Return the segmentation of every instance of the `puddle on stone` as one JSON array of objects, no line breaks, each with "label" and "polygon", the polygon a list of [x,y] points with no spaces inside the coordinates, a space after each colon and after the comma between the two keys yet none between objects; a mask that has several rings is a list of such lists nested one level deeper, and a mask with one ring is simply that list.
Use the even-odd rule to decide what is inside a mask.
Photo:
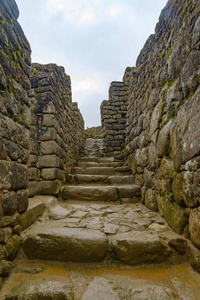
[{"label": "puddle on stone", "polygon": [[72,280],[75,290],[77,284],[81,285],[81,289],[84,290],[87,285],[95,278],[105,278],[112,282],[118,286],[123,286],[125,282],[132,284],[141,284],[145,286],[145,284],[151,284],[160,285],[173,288],[177,291],[179,295],[186,295],[182,299],[187,300],[185,299],[199,300],[200,290],[200,275],[193,270],[190,265],[186,263],[178,265],[172,266],[147,267],[143,268],[142,267],[118,266],[109,266],[90,264],[59,263],[57,262],[18,262],[18,265],[9,278],[5,281],[0,298],[9,294],[11,290],[21,283],[30,280],[34,281],[39,279],[43,280],[47,280],[65,281]]}]

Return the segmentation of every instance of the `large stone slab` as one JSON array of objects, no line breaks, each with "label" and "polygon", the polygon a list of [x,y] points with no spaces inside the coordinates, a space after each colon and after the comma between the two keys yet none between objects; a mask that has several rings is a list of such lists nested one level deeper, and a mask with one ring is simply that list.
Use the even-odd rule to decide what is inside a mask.
[{"label": "large stone slab", "polygon": [[188,223],[188,216],[187,216],[185,208],[182,207],[176,203],[168,200],[167,197],[158,196],[157,200],[158,202],[158,207],[159,211],[161,214],[165,219],[172,229],[174,231],[179,234],[182,234],[184,230]]},{"label": "large stone slab", "polygon": [[7,295],[4,300],[22,300],[20,299],[27,300],[55,300],[53,299],[62,300],[70,300],[74,299],[73,296],[72,289],[70,283],[62,281],[59,281],[59,277],[57,280],[37,280],[32,280],[26,281],[16,286],[12,289],[11,294]]},{"label": "large stone slab", "polygon": [[110,176],[106,175],[92,175],[78,174],[74,176],[75,182],[79,184],[83,183],[83,184],[87,183],[94,184],[94,183],[99,184],[132,184],[134,183],[134,179],[133,175],[114,175]]},{"label": "large stone slab", "polygon": [[65,200],[77,200],[96,201],[105,201],[110,202],[119,200],[116,187],[110,186],[64,186],[62,189],[62,198]]},{"label": "large stone slab", "polygon": [[31,259],[53,260],[60,261],[85,262],[96,262],[103,261],[105,257],[107,250],[108,244],[108,240],[105,234],[99,231],[95,230],[82,229],[74,228],[55,228],[51,230],[45,230],[31,235],[24,238],[22,245],[22,247],[26,255]]},{"label": "large stone slab", "polygon": [[83,295],[82,294],[81,300],[97,299],[101,300],[119,300],[117,293],[115,293],[107,280],[103,278],[95,278],[89,285],[86,289]]},{"label": "large stone slab", "polygon": [[135,197],[140,197],[141,193],[141,190],[139,186],[133,184],[129,184],[131,185],[117,186],[117,189],[119,193],[120,198],[128,198],[133,199]]},{"label": "large stone slab", "polygon": [[165,244],[163,240],[161,240],[158,234],[150,232],[133,231],[128,233],[118,234],[112,238],[112,244],[116,253],[117,257],[126,264],[135,265],[146,263],[160,263],[165,262],[168,257],[170,256],[171,252],[170,248]]},{"label": "large stone slab", "polygon": [[115,171],[113,167],[89,167],[85,169],[85,174],[98,175],[114,175]]},{"label": "large stone slab", "polygon": [[30,226],[31,225],[36,221],[38,217],[42,216],[42,215],[44,212],[45,208],[44,203],[37,203],[37,204],[29,206],[28,210],[21,215],[20,216],[20,223],[22,227],[23,230]]},{"label": "large stone slab", "polygon": [[191,240],[195,246],[199,249],[200,249],[200,208],[194,208],[196,209],[192,209],[189,216],[189,231]]}]

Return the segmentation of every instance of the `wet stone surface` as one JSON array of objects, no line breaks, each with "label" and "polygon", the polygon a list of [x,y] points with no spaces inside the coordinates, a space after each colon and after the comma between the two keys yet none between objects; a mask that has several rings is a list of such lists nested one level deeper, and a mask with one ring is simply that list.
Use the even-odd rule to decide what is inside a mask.
[{"label": "wet stone surface", "polygon": [[105,266],[93,264],[76,264],[33,262],[20,262],[4,285],[0,294],[0,299],[5,300],[47,300],[56,299],[61,300],[65,299],[72,300],[116,300],[121,299],[128,300],[132,299],[143,300],[195,300],[199,299],[200,289],[199,281],[200,277],[188,264],[183,264],[176,266],[166,267],[132,268],[119,265],[111,266]]},{"label": "wet stone surface", "polygon": [[[136,265],[156,263],[179,262],[184,261],[187,247],[187,243],[184,238],[172,232],[162,217],[156,212],[152,212],[141,203],[129,204],[98,203],[69,201],[67,202],[57,202],[56,199],[51,197],[44,214],[39,218],[37,222],[22,232],[22,248],[29,259],[38,259],[79,262],[93,262],[120,261],[128,265]],[[42,200],[42,195],[39,200]]]}]

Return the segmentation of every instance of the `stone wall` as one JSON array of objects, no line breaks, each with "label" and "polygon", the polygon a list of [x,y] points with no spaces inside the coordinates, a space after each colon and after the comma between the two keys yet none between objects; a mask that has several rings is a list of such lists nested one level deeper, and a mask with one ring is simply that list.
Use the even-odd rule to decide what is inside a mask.
[{"label": "stone wall", "polygon": [[58,194],[62,183],[65,181],[65,173],[69,173],[72,166],[76,161],[82,146],[84,138],[84,121],[76,103],[72,103],[71,96],[71,82],[70,77],[66,75],[63,67],[59,67],[54,64],[42,65],[33,63],[31,71],[31,79],[32,91],[30,92],[32,107],[31,147],[30,148],[31,154],[29,162],[29,191],[31,196],[37,193],[42,194]]},{"label": "stone wall", "polygon": [[[105,153],[109,156],[113,156],[117,159],[123,159],[124,155],[123,151],[125,147],[126,125],[127,104],[128,94],[128,85],[124,82],[112,82],[109,91],[109,101],[104,100],[101,105],[101,116],[103,136],[104,147]],[[125,78],[126,80],[126,75]]]},{"label": "stone wall", "polygon": [[127,127],[126,150],[127,160],[135,175],[135,179],[142,187],[142,198],[147,207],[153,210],[159,210],[175,232],[189,236],[196,247],[200,249],[200,15],[200,2],[195,0],[170,0],[162,12],[154,34],[149,37],[137,60],[136,67],[131,69],[129,84],[129,98],[127,118]]},{"label": "stone wall", "polygon": [[7,275],[18,249],[20,241],[19,235],[21,230],[20,221],[20,214],[27,210],[28,202],[28,192],[27,188],[28,182],[28,175],[27,164],[29,157],[29,140],[30,134],[29,132],[31,120],[30,101],[27,93],[30,88],[30,82],[29,78],[31,62],[30,58],[31,50],[28,42],[17,20],[19,15],[19,12],[15,1],[0,0],[0,98],[0,191],[0,277]]}]

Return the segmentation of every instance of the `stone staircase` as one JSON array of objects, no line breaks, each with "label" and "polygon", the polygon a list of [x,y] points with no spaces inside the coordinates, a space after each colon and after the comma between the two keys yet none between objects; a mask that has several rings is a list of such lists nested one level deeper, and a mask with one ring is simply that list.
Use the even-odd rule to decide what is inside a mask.
[{"label": "stone staircase", "polygon": [[[36,204],[27,212],[27,220],[24,215],[21,249],[14,271],[4,286],[0,295],[0,299],[11,300],[49,300],[53,299],[96,300],[143,299],[141,300],[199,299],[200,289],[200,276],[193,271],[187,262],[188,243],[185,238],[174,233],[159,214],[151,211],[140,202],[140,188],[134,184],[134,179],[128,167],[121,162],[113,159],[102,157],[102,143],[90,140],[86,143],[88,156],[81,157],[77,165],[66,178],[67,182],[63,187],[59,201],[55,198],[50,196],[37,196],[31,199],[31,202]],[[33,224],[31,212],[40,218]],[[38,211],[37,207],[43,210]],[[183,276],[187,273],[187,278]]]},{"label": "stone staircase", "polygon": [[72,174],[67,176],[68,184],[62,188],[62,200],[75,200],[98,201],[110,202],[127,203],[137,203],[140,199],[140,187],[134,184],[134,178],[130,171],[129,167],[123,165],[123,163],[116,161],[112,158],[90,157],[82,157],[79,161],[78,166],[72,169]]}]

